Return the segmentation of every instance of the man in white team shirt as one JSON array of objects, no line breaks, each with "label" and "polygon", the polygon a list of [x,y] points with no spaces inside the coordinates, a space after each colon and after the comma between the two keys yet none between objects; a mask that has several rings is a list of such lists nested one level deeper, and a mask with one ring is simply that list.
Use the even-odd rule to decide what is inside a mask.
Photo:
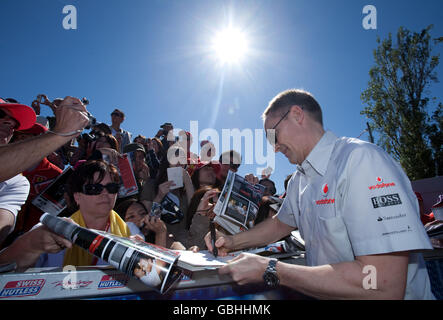
[{"label": "man in white team shirt", "polygon": [[[18,212],[27,199],[30,189],[30,185],[27,179],[20,174],[18,174],[4,181],[0,181],[0,247],[6,238],[14,229]],[[10,141],[15,131],[28,129],[33,126],[36,120],[36,115],[33,109],[25,105],[0,99],[0,146],[7,145]]]},{"label": "man in white team shirt", "polygon": [[[229,251],[265,245],[278,240],[298,228],[305,241],[307,266],[294,265],[251,254],[242,254],[220,269],[220,273],[229,274],[240,284],[264,281],[268,286],[284,285],[310,296],[322,299],[433,299],[429,278],[422,255],[415,250],[432,249],[429,239],[420,221],[418,203],[407,177],[399,165],[385,152],[375,145],[354,138],[338,138],[332,132],[323,130],[322,110],[310,93],[300,90],[287,90],[274,97],[263,114],[264,124],[270,143],[274,145],[276,152],[282,152],[297,169],[289,183],[286,197],[277,215],[249,230],[232,236],[217,234],[216,246],[221,256]],[[208,249],[212,250],[209,233],[205,239]]]}]

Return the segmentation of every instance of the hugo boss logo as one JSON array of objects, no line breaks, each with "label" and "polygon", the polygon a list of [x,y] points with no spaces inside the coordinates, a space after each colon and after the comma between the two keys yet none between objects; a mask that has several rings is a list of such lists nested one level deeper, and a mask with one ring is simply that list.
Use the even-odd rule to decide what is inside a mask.
[{"label": "hugo boss logo", "polygon": [[397,194],[381,195],[383,196],[372,197],[371,200],[374,208],[384,207],[389,206],[397,205],[402,203],[399,194],[395,193]]}]

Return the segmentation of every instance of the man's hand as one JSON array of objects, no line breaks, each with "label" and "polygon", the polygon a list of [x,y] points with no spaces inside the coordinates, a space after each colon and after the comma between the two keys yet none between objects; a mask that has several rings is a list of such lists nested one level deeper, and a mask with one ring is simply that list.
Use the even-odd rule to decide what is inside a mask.
[{"label": "man's hand", "polygon": [[[219,256],[226,256],[228,252],[232,251],[234,248],[233,237],[229,235],[226,235],[217,230],[216,231],[216,237],[215,246],[217,247]],[[210,232],[208,232],[204,239],[209,252],[213,252],[213,249]]]},{"label": "man's hand", "polygon": [[253,254],[243,253],[231,260],[224,266],[219,269],[219,273],[222,275],[225,274],[229,274],[235,282],[236,282],[240,285],[245,285],[243,284],[262,282],[263,280],[263,275],[268,265],[270,259],[268,258]]},{"label": "man's hand", "polygon": [[61,102],[60,106],[56,108],[55,112],[56,120],[56,124],[54,130],[55,133],[64,134],[72,132],[79,132],[75,136],[77,135],[88,125],[89,121],[86,108],[81,101],[77,98],[72,97],[68,96]]},{"label": "man's hand", "polygon": [[42,225],[30,231],[28,235],[28,243],[30,244],[29,248],[31,252],[42,253],[57,253],[62,250],[72,247],[72,243],[66,239],[56,234],[51,231],[45,226]]}]

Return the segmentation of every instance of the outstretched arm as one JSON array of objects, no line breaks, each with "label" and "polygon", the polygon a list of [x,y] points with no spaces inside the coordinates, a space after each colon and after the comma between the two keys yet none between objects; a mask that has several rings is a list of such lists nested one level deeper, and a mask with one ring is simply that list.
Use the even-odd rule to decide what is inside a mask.
[{"label": "outstretched arm", "polygon": [[[7,180],[20,173],[26,170],[34,164],[40,161],[46,156],[68,142],[73,138],[79,134],[88,123],[88,118],[86,114],[86,109],[79,99],[71,97],[66,97],[56,111],[56,125],[54,129],[54,133],[47,133],[39,136],[15,143],[0,146],[0,163],[2,163],[2,169],[0,173],[0,182]],[[68,136],[63,136],[59,134],[71,133],[71,132],[78,132]]]}]

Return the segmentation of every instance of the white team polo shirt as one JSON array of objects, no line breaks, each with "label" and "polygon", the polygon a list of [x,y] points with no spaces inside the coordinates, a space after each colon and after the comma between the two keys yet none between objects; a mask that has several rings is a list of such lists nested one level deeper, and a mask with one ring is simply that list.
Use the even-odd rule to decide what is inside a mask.
[{"label": "white team polo shirt", "polygon": [[0,208],[8,211],[12,213],[15,217],[13,226],[10,231],[10,233],[14,230],[16,222],[17,215],[20,210],[22,206],[26,201],[29,194],[30,188],[30,184],[28,180],[20,174],[0,183]]},{"label": "white team polo shirt", "polygon": [[[287,188],[287,195],[278,213],[279,220],[298,229],[305,242],[307,265],[314,266],[355,260],[356,256],[370,255],[433,248],[420,220],[418,202],[409,180],[399,165],[384,151],[378,146],[353,138],[337,138],[332,132],[327,131],[292,177]],[[433,299],[428,274],[421,254],[410,252],[407,284],[405,298],[414,299]]]}]

